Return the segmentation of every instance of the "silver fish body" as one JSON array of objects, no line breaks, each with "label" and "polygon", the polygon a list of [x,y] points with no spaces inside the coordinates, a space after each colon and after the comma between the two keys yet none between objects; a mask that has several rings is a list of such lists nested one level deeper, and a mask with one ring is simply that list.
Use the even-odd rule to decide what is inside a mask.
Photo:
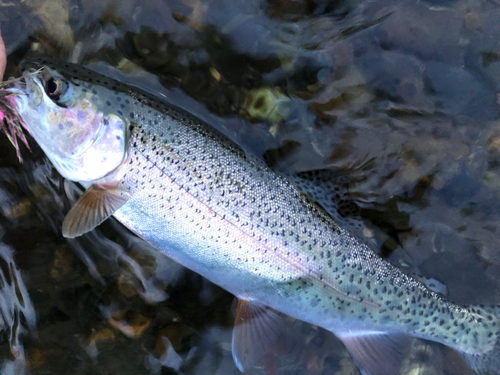
[{"label": "silver fish body", "polygon": [[[380,374],[380,364],[371,366],[365,354],[357,353],[359,340],[375,336],[385,337],[407,335],[442,343],[463,353],[474,371],[500,373],[499,316],[497,307],[461,306],[450,302],[379,257],[370,248],[337,224],[326,212],[281,175],[276,173],[207,124],[187,112],[135,88],[120,83],[78,66],[45,59],[25,62],[23,67],[27,81],[36,80],[38,70],[59,73],[73,90],[71,95],[97,104],[95,109],[104,119],[115,118],[115,129],[122,129],[126,145],[123,157],[112,155],[109,170],[97,178],[83,181],[87,186],[94,184],[107,187],[111,180],[128,200],[113,213],[115,217],[132,231],[181,264],[205,277],[243,300],[258,303],[280,312],[325,328],[340,337],[364,372],[370,374]],[[82,181],[75,176],[92,175],[81,171],[73,174],[70,170],[84,167],[66,165],[59,171],[67,178]],[[32,123],[27,119],[26,127],[40,144],[48,141],[38,139]],[[41,145],[52,160],[49,145]],[[28,97],[32,95],[29,84],[24,88]],[[115,142],[112,149],[119,152],[121,146]],[[94,148],[104,153],[105,147]],[[124,160],[116,167],[117,160]]]}]

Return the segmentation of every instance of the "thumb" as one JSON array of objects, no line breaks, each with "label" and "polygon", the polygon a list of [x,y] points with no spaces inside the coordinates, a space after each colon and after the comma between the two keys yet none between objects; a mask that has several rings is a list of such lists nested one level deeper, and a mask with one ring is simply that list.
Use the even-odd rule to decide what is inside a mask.
[{"label": "thumb", "polygon": [[2,80],[5,69],[6,63],[6,55],[5,46],[3,40],[1,36],[1,29],[0,31],[0,81]]}]

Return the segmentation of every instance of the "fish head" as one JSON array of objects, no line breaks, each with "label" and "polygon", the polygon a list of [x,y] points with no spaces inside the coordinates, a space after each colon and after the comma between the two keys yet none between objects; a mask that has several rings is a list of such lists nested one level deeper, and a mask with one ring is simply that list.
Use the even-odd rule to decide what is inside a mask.
[{"label": "fish head", "polygon": [[14,106],[23,120],[23,126],[32,136],[62,175],[72,181],[91,182],[101,179],[116,169],[125,160],[127,143],[127,119],[114,112],[106,98],[114,94],[111,89],[94,81],[98,74],[77,65],[46,59],[33,59],[24,61],[20,66],[24,82],[19,82],[13,90],[17,90],[17,95],[13,95]]}]

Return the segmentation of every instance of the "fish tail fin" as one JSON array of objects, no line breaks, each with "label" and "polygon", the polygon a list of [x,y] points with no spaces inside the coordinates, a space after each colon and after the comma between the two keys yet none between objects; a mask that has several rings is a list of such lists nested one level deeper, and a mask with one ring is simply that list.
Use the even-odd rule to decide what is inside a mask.
[{"label": "fish tail fin", "polygon": [[486,353],[482,354],[475,354],[465,353],[465,358],[471,368],[476,374],[485,375],[500,375],[500,343],[497,343],[494,348],[490,351]]},{"label": "fish tail fin", "polygon": [[[468,350],[463,351],[464,357],[475,374],[484,375],[500,375],[500,306],[486,306],[482,305],[471,310],[480,315],[482,319],[480,330],[472,334],[475,340],[482,342],[482,346],[487,349],[479,353]],[[477,346],[473,345],[472,351]]]}]

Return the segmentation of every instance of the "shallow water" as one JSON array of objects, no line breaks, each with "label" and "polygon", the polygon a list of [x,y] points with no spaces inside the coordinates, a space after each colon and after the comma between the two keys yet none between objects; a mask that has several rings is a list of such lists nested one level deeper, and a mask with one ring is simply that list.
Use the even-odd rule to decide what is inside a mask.
[{"label": "shallow water", "polygon": [[[9,55],[7,75],[15,75],[18,62],[27,56],[49,56],[91,65],[98,70],[143,87],[198,115],[256,154],[263,155],[276,169],[292,172],[329,168],[347,177],[350,196],[358,206],[366,227],[363,235],[390,261],[411,272],[417,272],[446,284],[449,298],[461,303],[499,304],[500,277],[500,122],[498,114],[500,99],[500,3],[493,1],[430,0],[422,1],[231,0],[223,1],[184,0],[168,1],[46,1],[0,2],[0,22]],[[60,233],[61,222],[80,188],[61,180],[33,141],[31,153],[24,148],[22,166],[4,135],[0,139],[0,267],[3,276],[0,297],[2,308],[1,374],[238,374],[231,357],[230,344],[234,305],[232,296],[163,256],[110,220],[93,233],[75,240],[65,240]],[[291,319],[289,329],[254,374],[357,374],[356,369],[340,343],[330,333]],[[401,373],[410,373],[410,367],[441,366],[419,351],[440,351],[436,344],[416,352]],[[117,65],[123,74],[109,67]]]}]

